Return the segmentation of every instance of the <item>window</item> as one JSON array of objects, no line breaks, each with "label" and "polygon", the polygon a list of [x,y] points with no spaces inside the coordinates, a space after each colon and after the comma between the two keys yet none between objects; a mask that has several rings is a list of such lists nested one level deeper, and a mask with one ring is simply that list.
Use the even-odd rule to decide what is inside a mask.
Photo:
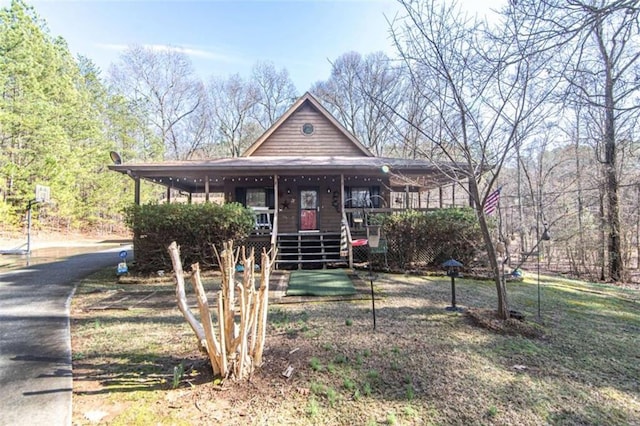
[{"label": "window", "polygon": [[345,208],[380,208],[385,204],[381,196],[380,190],[380,186],[373,186],[369,187],[345,187]]},{"label": "window", "polygon": [[267,207],[266,198],[266,191],[262,188],[248,188],[246,191],[246,207]]},{"label": "window", "polygon": [[250,188],[242,187],[235,187],[235,196],[234,201],[242,204],[247,207],[263,207],[274,208],[274,195],[272,187],[261,188],[257,187]]},{"label": "window", "polygon": [[303,134],[309,136],[313,134],[314,132],[314,128],[313,124],[309,123],[305,123],[304,125],[303,123],[302,130],[301,128]]},{"label": "window", "polygon": [[371,205],[370,188],[366,187],[351,187],[351,207],[355,208],[364,207],[370,207]]}]

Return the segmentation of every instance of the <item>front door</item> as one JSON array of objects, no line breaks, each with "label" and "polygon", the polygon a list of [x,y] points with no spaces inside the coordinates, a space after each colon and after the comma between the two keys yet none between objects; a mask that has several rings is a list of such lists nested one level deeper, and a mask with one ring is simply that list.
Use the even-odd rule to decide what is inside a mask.
[{"label": "front door", "polygon": [[302,189],[300,192],[300,230],[305,231],[318,230],[318,212],[319,208],[318,199],[318,189]]}]

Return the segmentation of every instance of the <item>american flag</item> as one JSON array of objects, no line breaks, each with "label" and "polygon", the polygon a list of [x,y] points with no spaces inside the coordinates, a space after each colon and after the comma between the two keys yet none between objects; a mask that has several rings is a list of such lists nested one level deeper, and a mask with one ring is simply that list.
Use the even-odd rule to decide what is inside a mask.
[{"label": "american flag", "polygon": [[502,187],[500,187],[487,196],[484,206],[484,215],[490,215],[495,211],[498,206],[500,198],[500,194]]}]

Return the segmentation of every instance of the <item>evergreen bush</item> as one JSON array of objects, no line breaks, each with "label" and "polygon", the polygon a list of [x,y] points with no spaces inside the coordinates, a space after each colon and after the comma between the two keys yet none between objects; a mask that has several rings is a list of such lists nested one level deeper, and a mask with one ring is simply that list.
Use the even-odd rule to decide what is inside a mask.
[{"label": "evergreen bush", "polygon": [[255,226],[255,219],[252,212],[238,203],[231,203],[220,205],[214,203],[194,204],[175,204],[160,204],[132,205],[125,210],[126,222],[133,235],[136,269],[139,273],[151,273],[160,270],[171,271],[172,265],[166,248],[174,241],[179,245],[183,264],[188,266],[199,261],[201,268],[213,267],[215,259],[213,246],[222,247],[222,243],[229,240],[244,240]]}]

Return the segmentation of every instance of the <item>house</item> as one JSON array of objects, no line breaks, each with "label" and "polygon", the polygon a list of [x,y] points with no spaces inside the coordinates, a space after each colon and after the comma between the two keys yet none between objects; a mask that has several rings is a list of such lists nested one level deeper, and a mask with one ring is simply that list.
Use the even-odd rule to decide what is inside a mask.
[{"label": "house", "polygon": [[[239,202],[254,209],[256,216],[256,229],[250,240],[256,248],[278,246],[278,267],[292,267],[321,266],[342,261],[353,262],[352,240],[365,237],[368,219],[372,213],[390,213],[408,208],[423,209],[443,206],[444,188],[450,188],[447,197],[453,205],[468,205],[468,200],[456,200],[454,180],[440,166],[424,160],[376,157],[338,122],[310,93],[306,93],[293,104],[286,113],[249,147],[241,157],[191,161],[151,163],[129,163],[110,165],[110,169],[131,176],[135,182],[135,201],[139,203],[140,180],[144,179],[167,187],[167,202],[171,201],[172,189],[190,196],[200,195],[207,201],[214,199]],[[427,207],[421,195],[437,191],[436,202],[427,198]],[[347,258],[340,256],[341,235],[343,253],[348,252]]]}]

